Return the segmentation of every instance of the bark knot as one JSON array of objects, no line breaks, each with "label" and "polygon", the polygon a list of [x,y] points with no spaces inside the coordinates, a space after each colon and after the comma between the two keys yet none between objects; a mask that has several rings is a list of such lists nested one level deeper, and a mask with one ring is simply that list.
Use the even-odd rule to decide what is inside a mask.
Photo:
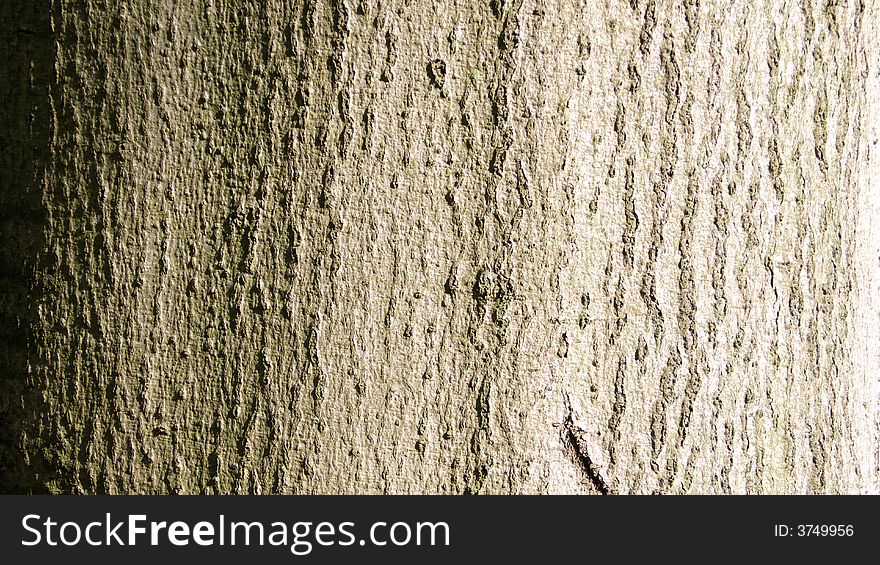
[{"label": "bark knot", "polygon": [[432,85],[439,89],[442,89],[445,83],[446,71],[446,63],[441,59],[434,59],[427,65],[427,72]]}]

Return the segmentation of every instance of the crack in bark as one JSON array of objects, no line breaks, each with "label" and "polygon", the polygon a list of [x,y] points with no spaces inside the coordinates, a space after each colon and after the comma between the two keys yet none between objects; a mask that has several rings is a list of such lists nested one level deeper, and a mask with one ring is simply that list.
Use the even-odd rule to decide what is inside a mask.
[{"label": "crack in bark", "polygon": [[593,461],[579,436],[579,429],[574,425],[573,412],[570,402],[566,399],[567,414],[562,426],[562,439],[566,453],[579,468],[581,473],[598,493],[602,495],[616,494],[602,475],[598,467]]}]

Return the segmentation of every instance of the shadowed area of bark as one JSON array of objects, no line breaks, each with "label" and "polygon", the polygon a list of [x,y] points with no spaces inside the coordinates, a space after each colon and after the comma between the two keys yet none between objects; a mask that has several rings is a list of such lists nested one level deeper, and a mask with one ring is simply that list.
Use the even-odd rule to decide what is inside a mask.
[{"label": "shadowed area of bark", "polygon": [[0,12],[0,35],[5,48],[0,65],[0,197],[0,492],[41,492],[45,490],[45,466],[39,449],[27,453],[23,447],[29,436],[29,425],[44,409],[40,387],[32,379],[32,367],[39,353],[35,333],[38,313],[36,277],[37,259],[43,248],[46,215],[43,204],[44,174],[49,160],[50,142],[49,87],[54,56],[54,45],[50,25],[50,2],[12,2],[3,0]]}]

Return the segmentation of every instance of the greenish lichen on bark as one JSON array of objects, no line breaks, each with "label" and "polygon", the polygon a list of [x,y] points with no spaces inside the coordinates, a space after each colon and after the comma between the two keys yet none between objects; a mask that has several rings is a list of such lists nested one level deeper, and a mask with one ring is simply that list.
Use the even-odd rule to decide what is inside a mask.
[{"label": "greenish lichen on bark", "polygon": [[[878,205],[875,108],[877,7],[858,2],[494,0],[490,2],[377,0],[57,2],[4,21],[5,36],[29,49],[3,64],[11,80],[3,120],[6,168],[3,197],[24,198],[35,219],[21,228],[4,216],[3,227],[31,234],[8,260],[13,278],[4,325],[27,340],[8,344],[2,412],[13,432],[3,445],[5,489],[84,493],[373,493],[877,492],[878,488],[878,358],[864,325],[879,322],[876,230],[861,210]],[[43,26],[29,35],[15,30],[25,20]]]}]

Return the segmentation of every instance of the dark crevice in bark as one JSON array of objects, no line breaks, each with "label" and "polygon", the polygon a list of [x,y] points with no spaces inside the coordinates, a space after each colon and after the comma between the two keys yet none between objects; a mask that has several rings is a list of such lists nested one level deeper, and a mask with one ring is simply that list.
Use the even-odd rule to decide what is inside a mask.
[{"label": "dark crevice in bark", "polygon": [[598,467],[591,457],[581,438],[578,430],[574,423],[571,406],[567,404],[567,412],[565,420],[562,424],[561,437],[566,453],[579,470],[582,475],[597,493],[603,495],[617,494],[608,484]]}]

